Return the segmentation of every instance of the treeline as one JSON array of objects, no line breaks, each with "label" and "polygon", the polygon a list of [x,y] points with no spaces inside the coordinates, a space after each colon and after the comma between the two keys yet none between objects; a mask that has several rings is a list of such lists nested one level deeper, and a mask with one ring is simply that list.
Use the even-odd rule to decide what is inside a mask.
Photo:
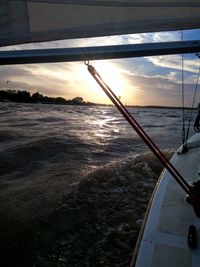
[{"label": "treeline", "polygon": [[70,100],[66,100],[65,98],[61,97],[52,97],[44,96],[38,92],[34,93],[31,96],[30,92],[29,92],[25,90],[0,90],[0,101],[9,101],[16,102],[31,103],[35,103],[54,104],[60,104],[79,105],[96,105],[93,103],[89,102],[85,102],[82,97],[76,97]]}]

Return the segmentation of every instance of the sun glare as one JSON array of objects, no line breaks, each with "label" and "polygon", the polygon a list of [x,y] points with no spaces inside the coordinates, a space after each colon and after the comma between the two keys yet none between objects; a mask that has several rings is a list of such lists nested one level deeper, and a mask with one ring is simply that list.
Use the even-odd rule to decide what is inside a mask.
[{"label": "sun glare", "polygon": [[[38,68],[32,70],[35,76],[40,77],[38,81],[39,85],[41,82],[41,80],[45,80],[45,85],[48,90],[52,92],[52,81],[56,80],[56,85],[57,85],[54,89],[54,95],[59,95],[63,96],[67,99],[70,99],[79,96],[83,97],[84,101],[93,102],[103,104],[110,104],[112,103],[94,79],[87,70],[87,66],[85,66],[83,62],[79,63],[71,63],[51,65],[48,67],[39,65]],[[138,99],[138,95],[141,89],[135,84],[132,76],[124,74],[122,67],[118,64],[111,61],[92,61],[91,63],[102,78],[105,83],[109,86],[120,100],[125,104],[136,104]]]},{"label": "sun glare", "polygon": [[[41,78],[50,77],[50,84],[53,78],[55,79],[58,87],[63,94],[66,99],[72,98],[77,96],[81,96],[86,101],[104,104],[110,104],[112,103],[94,79],[87,70],[87,66],[82,63],[77,63],[66,64],[58,65],[54,65],[47,68],[44,66],[39,66],[38,70],[33,69],[35,76],[36,74]],[[112,89],[116,96],[120,98],[123,103],[129,102],[130,94],[130,86],[118,64],[112,62],[106,61],[95,61],[91,63],[102,78],[105,83]],[[47,84],[47,80],[45,83]]]},{"label": "sun glare", "polygon": [[[119,98],[123,98],[123,92],[124,94],[123,88],[125,83],[122,76],[117,67],[117,66],[112,63],[99,62],[95,62],[93,65],[102,78],[104,82],[108,85]],[[105,94],[97,83],[93,78],[93,77],[89,75],[87,79],[87,82],[92,89],[91,89],[96,96],[96,100],[97,99],[103,103],[110,103],[110,102]]]}]

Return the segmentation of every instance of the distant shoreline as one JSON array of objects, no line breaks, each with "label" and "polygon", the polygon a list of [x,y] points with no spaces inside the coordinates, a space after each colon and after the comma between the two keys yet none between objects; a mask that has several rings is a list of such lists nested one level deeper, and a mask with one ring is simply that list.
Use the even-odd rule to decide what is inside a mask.
[{"label": "distant shoreline", "polygon": [[[95,106],[113,106],[113,104],[104,104],[89,102],[85,102],[82,97],[76,97],[72,99],[66,100],[65,98],[61,97],[52,97],[44,96],[38,92],[34,93],[31,96],[30,92],[26,91],[16,90],[0,90],[0,102],[6,102],[4,103],[11,102],[20,103],[41,104],[45,104],[66,105],[74,105]],[[183,107],[162,106],[156,105],[126,105],[126,107],[131,108],[139,108],[158,109],[183,109]],[[190,107],[184,107],[184,109],[191,110],[193,109]],[[195,110],[196,108],[197,107],[193,108]]]},{"label": "distant shoreline", "polygon": [[[151,105],[146,105],[142,106],[138,105],[127,105],[126,107],[142,108],[157,109],[183,109],[183,107],[177,107],[167,106]],[[190,107],[184,107],[184,109],[191,110],[193,109]],[[194,110],[197,108],[193,108]]]},{"label": "distant shoreline", "polygon": [[[80,103],[79,104],[75,103],[74,104],[70,103],[61,103],[43,102],[30,102],[16,101],[4,100],[0,99],[0,102],[8,103],[16,103],[33,104],[37,104],[54,105],[69,105],[86,106],[105,106],[112,107],[115,105],[111,104],[104,104],[88,102]],[[143,105],[145,106],[139,105],[126,105],[127,108],[138,108],[145,109],[143,108],[154,109],[175,109],[179,110],[184,109],[181,107],[164,106],[150,105]],[[185,107],[183,108],[187,110],[191,110],[193,109],[190,107]],[[192,110],[196,110],[197,109],[196,107]]]}]

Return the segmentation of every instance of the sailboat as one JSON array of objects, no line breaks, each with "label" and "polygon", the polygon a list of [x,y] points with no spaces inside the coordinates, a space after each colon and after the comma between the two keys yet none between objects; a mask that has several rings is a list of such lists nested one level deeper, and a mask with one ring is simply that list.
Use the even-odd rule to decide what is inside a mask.
[{"label": "sailboat", "polygon": [[[86,61],[88,69],[95,79],[120,111],[163,164],[165,168],[154,191],[139,237],[131,265],[137,267],[200,266],[200,189],[198,178],[200,167],[200,134],[198,133],[187,141],[187,148],[185,143],[175,154],[169,163],[159,149],[138,124],[121,102],[113,93],[93,67],[89,64],[88,60],[95,60],[176,54],[181,53],[200,53],[200,40],[184,41],[141,44],[86,47],[32,50],[6,50],[0,52],[0,65],[57,62]],[[11,45],[77,38],[85,38],[123,34],[141,33],[161,31],[196,29],[200,28],[200,0],[193,1],[154,0],[145,1],[129,0],[116,0],[112,1],[96,0],[38,0],[16,1],[0,1],[0,46],[5,47]]]}]

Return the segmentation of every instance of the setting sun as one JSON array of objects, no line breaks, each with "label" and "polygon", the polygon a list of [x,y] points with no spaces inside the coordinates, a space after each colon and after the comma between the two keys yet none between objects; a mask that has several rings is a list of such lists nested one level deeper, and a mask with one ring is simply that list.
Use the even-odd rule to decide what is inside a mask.
[{"label": "setting sun", "polygon": [[[120,99],[123,99],[125,95],[125,90],[124,92],[125,85],[125,81],[117,66],[113,63],[106,62],[94,62],[96,63],[92,64],[103,80],[113,91]],[[96,96],[97,101],[99,101],[103,103],[110,103],[109,99],[107,97],[103,91],[101,90],[99,86],[92,77],[93,76],[87,76],[87,82],[91,88],[91,89]]]}]

